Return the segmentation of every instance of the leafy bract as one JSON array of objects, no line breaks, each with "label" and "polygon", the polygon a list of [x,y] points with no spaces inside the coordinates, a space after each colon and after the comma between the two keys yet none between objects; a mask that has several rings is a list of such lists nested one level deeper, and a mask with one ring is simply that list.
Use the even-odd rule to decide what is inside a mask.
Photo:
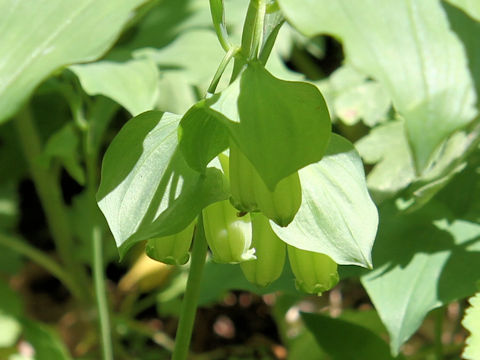
[{"label": "leafy bract", "polygon": [[71,66],[70,69],[78,76],[82,86],[86,93],[90,95],[103,95],[112,99],[124,107],[134,116],[148,110],[152,110],[158,96],[158,71],[156,65],[149,59],[137,59],[122,63],[118,63],[107,61],[101,61],[89,64],[84,64]]},{"label": "leafy bract", "polygon": [[219,169],[209,168],[203,175],[191,169],[186,163],[178,147],[177,132],[180,116],[153,111],[144,113],[130,120],[122,129],[111,144],[104,157],[101,182],[97,196],[99,206],[106,218],[122,257],[134,242],[155,237],[167,236],[178,232],[190,224],[203,208],[213,202],[225,199],[227,195],[224,190],[223,176]]},{"label": "leafy bract", "polygon": [[0,39],[0,51],[3,55],[0,64],[0,123],[14,115],[22,104],[30,95],[37,85],[57,69],[68,64],[94,60],[103,54],[113,43],[136,7],[142,4],[145,0],[121,0],[113,2],[108,0],[90,0],[68,1],[58,0],[29,2],[10,0],[2,0],[0,4],[0,32],[3,34]]},{"label": "leafy bract", "polygon": [[209,162],[217,155],[228,147],[229,143],[229,136],[227,128],[214,117],[205,107],[203,101],[192,107],[183,117],[180,124],[180,147],[187,162],[192,168],[202,173]]},{"label": "leafy bract", "polygon": [[389,93],[396,108],[405,119],[408,137],[412,148],[417,171],[422,172],[426,167],[433,152],[442,141],[454,131],[470,122],[477,115],[474,106],[476,97],[468,71],[465,53],[460,42],[450,29],[446,16],[438,0],[415,1],[411,0],[359,1],[354,2],[346,0],[333,1],[325,0],[280,0],[279,3],[287,18],[298,29],[310,36],[323,33],[331,34],[342,39],[348,61],[361,71],[379,81]]},{"label": "leafy bract", "polygon": [[462,355],[463,359],[474,360],[480,358],[480,293],[478,293],[469,299],[471,307],[466,310],[464,320],[463,318],[462,325],[470,332],[470,336],[466,340],[466,346]]},{"label": "leafy bract", "polygon": [[382,215],[373,255],[375,270],[362,276],[362,282],[390,335],[392,353],[398,353],[400,347],[418,328],[429,311],[435,308],[472,294],[475,290],[475,283],[480,277],[480,270],[477,265],[480,254],[480,225],[459,219],[449,224],[444,218],[450,213],[437,202],[431,201],[428,205],[410,215],[400,214],[390,204],[386,204],[380,209]]},{"label": "leafy bract", "polygon": [[229,130],[231,135],[239,147],[255,167],[267,186],[272,190],[280,180],[307,165],[319,161],[322,157],[330,137],[330,121],[328,111],[324,99],[316,87],[306,83],[286,81],[275,78],[259,63],[255,62],[248,65],[241,77],[220,94],[209,98],[207,103],[218,118],[223,120]]},{"label": "leafy bract", "polygon": [[340,319],[336,319],[323,315],[318,314],[302,313],[302,317],[306,326],[312,333],[320,346],[330,355],[335,359],[340,360],[345,360],[354,359],[359,360],[382,359],[393,359],[389,351],[388,344],[379,336],[370,330],[359,325]]},{"label": "leafy bract", "polygon": [[337,263],[371,267],[371,251],[377,230],[378,218],[377,210],[367,190],[362,162],[358,154],[347,140],[334,134],[331,139],[325,155],[321,161],[303,168],[299,172],[302,188],[302,204],[292,223],[287,227],[283,228],[271,223],[274,230],[281,239],[291,245],[301,249],[322,253],[328,255]]}]

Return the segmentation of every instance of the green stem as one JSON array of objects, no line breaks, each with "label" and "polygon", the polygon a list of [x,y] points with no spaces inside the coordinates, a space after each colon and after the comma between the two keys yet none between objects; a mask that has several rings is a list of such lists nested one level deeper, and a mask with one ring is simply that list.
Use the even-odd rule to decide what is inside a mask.
[{"label": "green stem", "polygon": [[240,49],[236,46],[232,46],[224,56],[213,78],[207,91],[207,92],[211,94],[215,93],[215,91],[222,76],[231,59],[237,54]]},{"label": "green stem", "polygon": [[[104,273],[103,245],[102,240],[102,230],[97,220],[100,217],[93,216],[95,220],[92,225],[91,231],[92,247],[92,267],[94,279],[95,296],[98,315],[103,357],[104,360],[113,360],[113,348],[112,344],[110,320]],[[91,129],[91,122],[86,122],[80,105],[76,111],[74,111],[74,116],[77,123],[86,123],[84,134],[84,151],[86,164],[87,192],[89,196],[90,214],[98,214],[98,209],[95,198],[98,177],[97,168],[98,155],[95,147],[93,143],[93,135]]]},{"label": "green stem", "polygon": [[103,354],[103,360],[113,360],[113,350],[111,336],[111,329],[110,324],[108,304],[106,295],[106,291],[104,275],[104,269],[103,258],[101,228],[98,226],[93,227],[93,235],[92,239],[93,243],[93,267],[95,291],[96,303],[99,316],[99,322]]},{"label": "green stem", "polygon": [[41,251],[33,247],[21,239],[3,234],[0,234],[0,244],[24,256],[29,258],[34,262],[43,267],[64,284],[67,289],[78,299],[82,299],[83,294],[82,290],[70,275],[55,261]]},{"label": "green stem", "polygon": [[262,40],[264,20],[267,6],[266,5],[266,0],[250,0],[250,1],[243,29],[241,45],[243,56],[249,60],[257,58]]},{"label": "green stem", "polygon": [[74,256],[74,243],[71,231],[66,207],[63,201],[62,195],[58,179],[50,172],[39,164],[37,160],[42,152],[42,145],[37,130],[33,121],[31,111],[27,105],[18,115],[15,122],[17,128],[21,146],[30,169],[31,175],[38,195],[45,213],[47,223],[62,261],[70,274],[84,289],[84,294],[88,294],[87,285],[87,277],[81,265]]},{"label": "green stem", "polygon": [[180,314],[179,323],[177,330],[173,355],[172,360],[186,360],[189,352],[189,347],[191,339],[196,312],[202,274],[205,262],[208,247],[206,242],[203,224],[203,218],[201,213],[198,218],[198,222],[192,251],[191,261],[185,294],[183,300]]},{"label": "green stem", "polygon": [[435,310],[434,313],[435,324],[434,329],[435,351],[436,357],[439,360],[443,359],[443,346],[442,337],[443,329],[444,311],[444,307],[440,307],[440,308]]},{"label": "green stem", "polygon": [[212,17],[213,23],[217,37],[223,49],[227,52],[230,50],[231,45],[228,39],[228,35],[225,23],[225,19],[224,10],[223,0],[209,0],[210,4],[210,9]]}]

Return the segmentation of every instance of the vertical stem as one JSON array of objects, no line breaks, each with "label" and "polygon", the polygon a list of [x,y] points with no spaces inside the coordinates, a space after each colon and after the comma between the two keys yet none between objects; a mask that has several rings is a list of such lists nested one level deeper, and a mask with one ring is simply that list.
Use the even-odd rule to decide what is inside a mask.
[{"label": "vertical stem", "polygon": [[436,357],[438,360],[442,360],[444,358],[443,355],[443,349],[442,336],[443,330],[444,310],[444,306],[434,310],[435,327],[434,328],[435,351]]},{"label": "vertical stem", "polygon": [[207,247],[204,230],[202,213],[198,218],[198,222],[195,236],[193,244],[192,254],[186,290],[182,303],[180,317],[175,340],[175,345],[172,360],[187,360],[192,333],[196,312],[201,279],[206,257]]},{"label": "vertical stem", "polygon": [[30,109],[27,105],[18,115],[15,122],[17,128],[21,146],[27,160],[35,187],[45,213],[48,226],[50,230],[57,250],[60,256],[62,261],[70,274],[84,289],[83,293],[86,299],[88,295],[86,274],[81,266],[74,257],[74,244],[69,222],[67,215],[67,210],[63,200],[58,179],[47,170],[37,163],[37,158],[42,152],[42,145],[36,128],[32,118]]},{"label": "vertical stem", "polygon": [[243,29],[241,44],[242,52],[245,58],[249,60],[257,58],[260,45],[262,41],[263,27],[266,10],[266,0],[250,0],[250,1]]},{"label": "vertical stem", "polygon": [[111,337],[111,331],[108,306],[106,294],[106,290],[104,276],[104,267],[103,260],[102,241],[101,230],[99,226],[94,226],[92,233],[93,249],[93,269],[96,301],[99,318],[99,322],[103,354],[103,360],[113,360],[113,351]]},{"label": "vertical stem", "polygon": [[[113,360],[113,351],[109,311],[104,274],[105,267],[104,265],[102,235],[102,230],[95,215],[99,212],[96,203],[95,196],[98,178],[97,163],[98,159],[97,152],[93,144],[92,122],[91,118],[85,129],[83,142],[86,165],[87,193],[89,197],[90,211],[94,219],[90,230],[91,234],[92,248],[92,267],[94,279],[95,296],[99,322],[99,327],[101,338],[103,360]],[[75,119],[85,121],[82,109],[80,106],[74,112]]]}]

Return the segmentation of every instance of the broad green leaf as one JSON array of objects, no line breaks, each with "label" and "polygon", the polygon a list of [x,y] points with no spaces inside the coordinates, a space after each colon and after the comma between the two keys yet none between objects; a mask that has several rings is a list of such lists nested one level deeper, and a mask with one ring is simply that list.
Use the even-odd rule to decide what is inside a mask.
[{"label": "broad green leaf", "polygon": [[192,107],[183,117],[181,121],[179,130],[180,134],[180,147],[187,163],[196,171],[203,172],[211,160],[221,152],[228,148],[229,144],[229,136],[227,128],[205,109],[204,102],[200,102]]},{"label": "broad green leaf", "polygon": [[398,353],[401,345],[418,329],[427,313],[435,308],[472,294],[475,290],[475,283],[480,277],[480,270],[477,265],[480,258],[480,225],[466,221],[458,220],[451,223],[441,219],[450,213],[448,209],[442,208],[439,203],[430,202],[428,205],[411,215],[400,214],[387,204],[381,208],[381,221],[373,255],[375,270],[362,276],[362,282],[389,333],[391,341],[390,345],[393,353]]},{"label": "broad green leaf", "polygon": [[121,0],[113,2],[109,0],[90,0],[68,1],[58,0],[29,2],[10,0],[1,0],[0,5],[0,30],[3,35],[0,39],[0,51],[3,55],[0,64],[0,123],[13,116],[40,83],[57,69],[68,64],[91,61],[101,56],[114,42],[136,7],[142,4],[145,0]]},{"label": "broad green leaf", "polygon": [[109,61],[103,61],[87,64],[76,65],[69,67],[78,77],[85,92],[90,95],[103,95],[114,100],[125,108],[134,116],[148,110],[152,110],[157,99],[158,95],[158,79],[159,75],[156,65],[149,59],[136,59],[121,63],[117,63]]},{"label": "broad green leaf", "polygon": [[152,111],[144,113],[130,120],[122,129],[108,148],[104,158],[102,170],[102,179],[97,195],[99,206],[106,218],[122,257],[131,245],[137,241],[174,234],[189,225],[203,208],[213,202],[219,201],[228,197],[224,190],[223,175],[217,168],[209,168],[203,175],[191,169],[186,163],[178,147],[177,132],[180,116]]},{"label": "broad green leaf", "polygon": [[480,3],[476,0],[447,0],[447,1],[456,6],[460,8],[470,15],[470,16],[478,21],[480,21]]},{"label": "broad green leaf", "polygon": [[160,49],[149,48],[137,50],[134,54],[135,57],[140,58],[146,57],[151,59],[159,66],[161,70],[172,69],[181,69],[192,84],[201,85],[203,88],[210,81],[215,73],[218,66],[223,57],[224,52],[219,44],[214,32],[207,30],[197,30],[184,33],[180,36],[172,43]]},{"label": "broad green leaf", "polygon": [[160,74],[160,79],[158,84],[159,88],[159,95],[157,105],[156,107],[160,110],[177,114],[185,114],[197,101],[197,97],[189,79],[180,69],[176,71],[165,71]]},{"label": "broad green leaf", "polygon": [[411,159],[407,140],[405,136],[403,122],[401,121],[393,121],[381,125],[371,130],[369,134],[358,141],[355,145],[366,164],[376,164],[367,176],[367,183],[370,190],[376,201],[379,202],[394,195],[399,191],[408,186],[416,178],[413,164]]},{"label": "broad green leaf", "polygon": [[449,28],[448,20],[438,0],[385,0],[380,2],[371,0],[353,2],[346,0],[331,1],[327,0],[280,0],[279,4],[288,20],[301,31],[310,36],[327,33],[342,39],[348,61],[362,72],[379,81],[389,93],[395,107],[404,119],[408,136],[413,152],[417,171],[421,173],[427,165],[433,152],[447,136],[456,130],[469,123],[476,115],[475,105],[476,97],[468,71],[465,53],[461,43]]},{"label": "broad green leaf", "polygon": [[344,320],[331,318],[331,317],[319,314],[302,313],[302,318],[306,326],[315,337],[319,345],[330,355],[337,360],[351,360],[349,359],[362,360],[381,359],[383,360],[394,359],[390,354],[388,344],[380,337],[370,330],[361,326]]},{"label": "broad green leaf", "polygon": [[347,140],[334,134],[331,139],[324,157],[320,162],[307,166],[299,171],[302,188],[302,204],[297,214],[288,227],[282,228],[271,222],[273,229],[282,240],[289,244],[298,248],[326,254],[339,264],[352,265],[371,267],[371,251],[377,230],[378,218],[377,210],[367,190],[362,162],[358,154]]},{"label": "broad green leaf", "polygon": [[462,358],[470,360],[474,360],[480,358],[480,293],[478,293],[469,299],[470,307],[466,310],[465,315],[462,321],[462,324],[470,333],[469,337],[466,340],[466,346],[462,355]]},{"label": "broad green leaf", "polygon": [[72,177],[80,184],[84,184],[85,180],[85,176],[84,171],[80,163],[79,154],[79,134],[76,133],[73,123],[67,123],[66,125],[52,135],[46,144],[42,154],[38,159],[41,164],[47,168],[48,168],[52,159],[58,159]]},{"label": "broad green leaf", "polygon": [[305,83],[285,81],[275,78],[259,63],[251,63],[242,74],[240,81],[235,82],[221,94],[208,99],[207,104],[224,118],[232,136],[242,151],[253,164],[268,187],[274,189],[278,181],[307,165],[319,161],[322,157],[330,137],[330,121],[328,111],[323,97],[315,86]]},{"label": "broad green leaf", "polygon": [[62,342],[58,334],[44,324],[34,322],[27,319],[22,319],[23,333],[25,340],[31,344],[35,351],[35,360],[70,360],[72,359],[65,346]]}]

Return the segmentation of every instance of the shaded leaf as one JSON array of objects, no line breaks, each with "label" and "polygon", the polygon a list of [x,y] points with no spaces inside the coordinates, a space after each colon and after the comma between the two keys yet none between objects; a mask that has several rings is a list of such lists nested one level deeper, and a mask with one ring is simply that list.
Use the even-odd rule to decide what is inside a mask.
[{"label": "shaded leaf", "polygon": [[330,355],[335,359],[342,360],[347,360],[354,359],[358,360],[385,359],[394,359],[390,354],[388,344],[380,337],[370,330],[359,325],[340,319],[336,319],[323,315],[318,314],[302,313],[302,318],[305,324],[315,337],[319,345]]},{"label": "shaded leaf", "polygon": [[398,353],[400,347],[418,328],[429,311],[435,308],[472,294],[475,290],[475,283],[480,277],[480,270],[477,265],[480,258],[480,225],[461,220],[450,223],[442,219],[450,212],[438,203],[430,202],[428,205],[411,215],[401,215],[391,205],[387,204],[381,208],[381,221],[373,255],[375,270],[362,276],[362,283],[367,291],[390,335],[392,352]]},{"label": "shaded leaf", "polygon": [[211,160],[228,147],[229,143],[229,134],[227,128],[212,115],[204,106],[204,102],[200,102],[192,107],[183,117],[180,123],[180,147],[187,163],[196,171],[203,172]]},{"label": "shaded leaf", "polygon": [[460,8],[470,15],[470,16],[478,21],[480,21],[480,4],[478,1],[474,0],[447,0],[447,1],[456,6]]}]

